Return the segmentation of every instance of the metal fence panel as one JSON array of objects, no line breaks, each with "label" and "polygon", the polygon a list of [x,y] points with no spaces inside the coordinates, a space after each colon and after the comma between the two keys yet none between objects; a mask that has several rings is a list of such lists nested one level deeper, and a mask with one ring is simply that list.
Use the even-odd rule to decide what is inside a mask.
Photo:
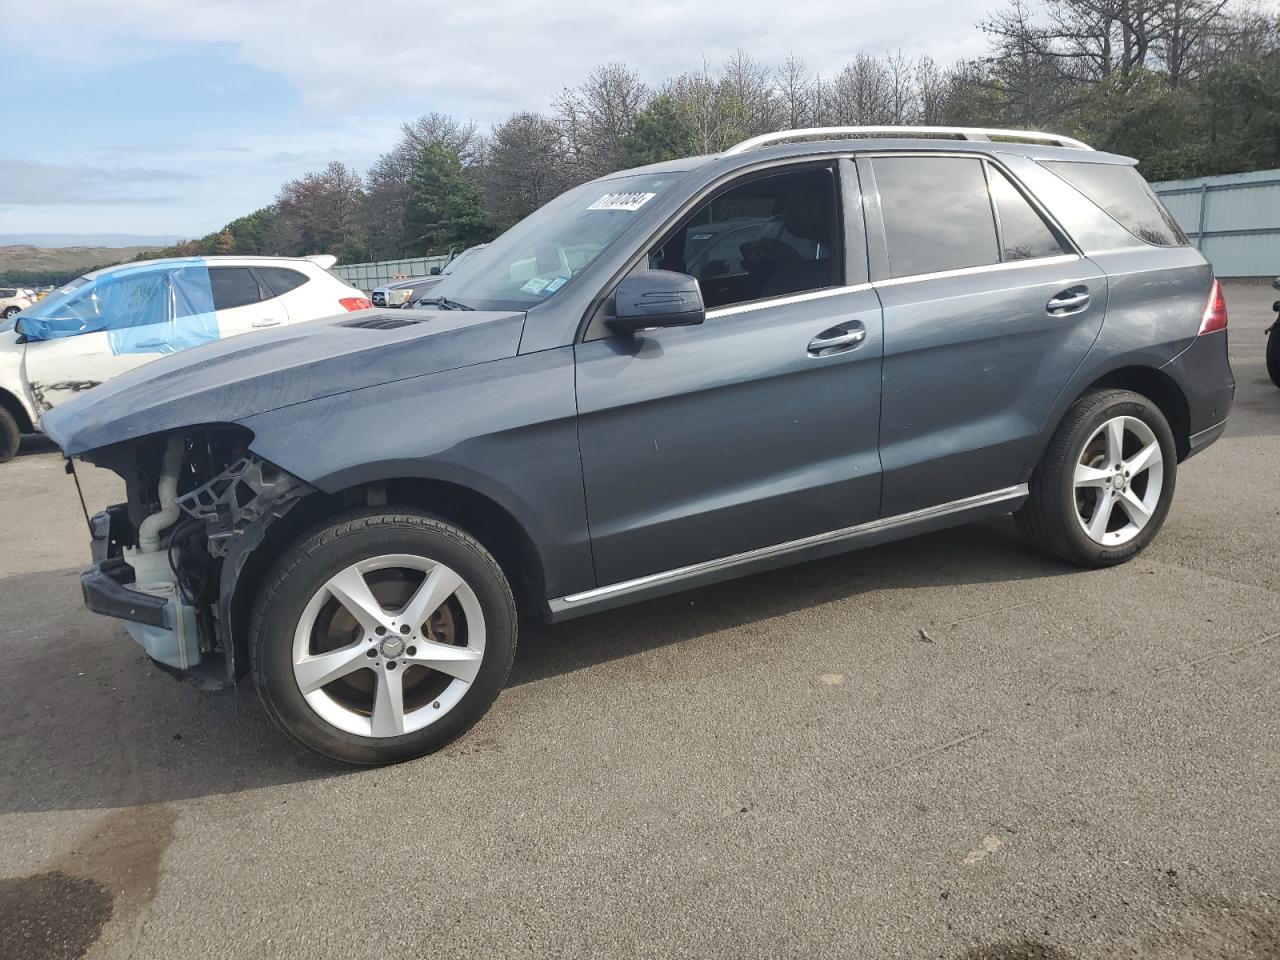
[{"label": "metal fence panel", "polygon": [[1280,169],[1156,183],[1152,187],[1195,244],[1213,265],[1219,277],[1266,277],[1280,274]]},{"label": "metal fence panel", "polygon": [[367,293],[378,287],[401,280],[428,276],[432,267],[444,267],[448,258],[444,256],[435,256],[339,265],[331,268],[331,272],[347,282],[363,290]]}]

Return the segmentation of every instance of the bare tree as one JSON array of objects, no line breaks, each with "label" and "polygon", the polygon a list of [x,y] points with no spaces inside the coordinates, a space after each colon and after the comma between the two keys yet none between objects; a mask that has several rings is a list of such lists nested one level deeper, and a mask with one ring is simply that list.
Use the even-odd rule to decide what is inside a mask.
[{"label": "bare tree", "polygon": [[948,78],[933,59],[926,55],[916,61],[913,80],[915,89],[915,101],[917,106],[916,119],[922,125],[940,125],[945,123],[949,88]]},{"label": "bare tree", "polygon": [[783,117],[776,97],[769,68],[755,59],[744,50],[738,48],[721,69],[718,92],[722,110],[731,116],[727,118],[743,138],[777,129]]},{"label": "bare tree", "polygon": [[363,187],[360,175],[340,162],[333,161],[321,172],[308,174],[283,185],[277,197],[275,208],[283,246],[298,254],[329,253],[340,255],[347,253],[358,243],[360,206],[363,199]]},{"label": "bare tree", "polygon": [[727,122],[722,107],[720,86],[711,75],[708,65],[704,62],[701,71],[682,74],[667,82],[662,93],[670,98],[677,116],[682,124],[691,134],[695,149],[703,154],[725,149],[734,142],[735,132],[731,123]]},{"label": "bare tree", "polygon": [[579,87],[564,90],[555,102],[555,115],[567,143],[569,162],[577,167],[578,179],[588,179],[622,167],[625,151],[625,138],[634,130],[635,118],[647,99],[647,91],[638,74],[620,62],[598,66]]},{"label": "bare tree", "polygon": [[817,107],[815,95],[820,83],[801,58],[791,54],[774,75],[774,89],[781,123],[788,129],[796,129],[808,126],[815,122]]},{"label": "bare tree", "polygon": [[853,62],[845,66],[828,87],[824,122],[840,124],[869,125],[892,123],[894,114],[890,76],[884,62],[868,54],[859,54]]},{"label": "bare tree", "polygon": [[490,138],[482,180],[486,210],[497,227],[504,229],[526,216],[555,196],[564,188],[565,165],[560,130],[552,120],[538,114],[525,112],[517,114],[495,127]]},{"label": "bare tree", "polygon": [[477,160],[476,154],[482,143],[474,121],[464,121],[446,114],[431,112],[401,126],[402,135],[401,140],[395,149],[411,155],[410,167],[415,162],[423,149],[434,144],[439,144],[457,156],[465,168]]},{"label": "bare tree", "polygon": [[887,55],[884,61],[888,90],[888,104],[891,116],[891,122],[895,124],[909,124],[914,122],[917,111],[914,78],[914,63],[899,49],[896,53]]}]

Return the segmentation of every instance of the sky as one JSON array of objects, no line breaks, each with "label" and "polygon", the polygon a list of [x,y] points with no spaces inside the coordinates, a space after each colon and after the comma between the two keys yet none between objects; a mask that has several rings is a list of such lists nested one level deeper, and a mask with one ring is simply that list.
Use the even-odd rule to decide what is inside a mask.
[{"label": "sky", "polygon": [[892,3],[737,1],[731,5],[694,0],[600,0],[551,4],[496,0],[467,4],[377,0],[0,0],[6,50],[0,75],[0,234],[133,234],[179,238],[199,236],[271,202],[282,183],[339,159],[362,172],[397,140],[400,123],[433,110],[475,120],[484,128],[518,110],[546,110],[558,91],[577,84],[598,64],[622,59],[651,84],[708,62],[713,69],[739,47],[772,65],[795,53],[821,74],[833,74],[860,52],[928,54],[943,64],[980,53],[985,44],[975,24],[991,4],[985,0],[896,0]]}]

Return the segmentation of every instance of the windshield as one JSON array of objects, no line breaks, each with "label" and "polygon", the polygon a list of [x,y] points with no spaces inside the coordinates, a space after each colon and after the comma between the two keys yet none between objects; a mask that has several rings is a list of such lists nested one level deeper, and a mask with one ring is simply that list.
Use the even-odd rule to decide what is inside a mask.
[{"label": "windshield", "polygon": [[24,318],[42,319],[61,314],[63,306],[77,290],[90,282],[88,277],[82,276],[51,292],[43,298],[24,310],[22,314]]},{"label": "windshield", "polygon": [[590,183],[571,189],[538,210],[462,262],[430,292],[431,298],[442,297],[473,308],[526,310],[553,297],[625,231],[635,220],[639,211],[669,187],[676,177],[672,176],[635,176]]}]

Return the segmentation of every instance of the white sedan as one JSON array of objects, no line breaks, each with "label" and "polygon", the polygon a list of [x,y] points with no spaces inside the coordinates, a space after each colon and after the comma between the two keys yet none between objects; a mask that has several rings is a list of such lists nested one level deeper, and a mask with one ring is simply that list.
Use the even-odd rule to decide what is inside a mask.
[{"label": "white sedan", "polygon": [[58,289],[0,326],[0,463],[10,459],[17,451],[20,434],[37,430],[40,416],[60,402],[158,356],[260,328],[300,322],[372,306],[364,293],[327,272],[336,258],[321,256],[305,258],[249,257],[203,257],[166,259],[124,264],[87,274]]}]

